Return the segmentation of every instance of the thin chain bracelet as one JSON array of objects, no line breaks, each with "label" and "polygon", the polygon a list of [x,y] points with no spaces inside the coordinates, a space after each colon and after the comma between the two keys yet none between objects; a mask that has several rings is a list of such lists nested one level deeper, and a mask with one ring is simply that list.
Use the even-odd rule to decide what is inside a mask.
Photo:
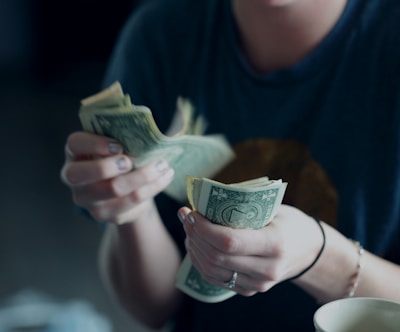
[{"label": "thin chain bracelet", "polygon": [[358,254],[357,268],[356,271],[352,277],[350,287],[350,289],[347,294],[347,297],[353,297],[358,287],[361,277],[361,272],[363,267],[363,263],[364,249],[361,244],[357,241],[351,240],[357,248]]}]

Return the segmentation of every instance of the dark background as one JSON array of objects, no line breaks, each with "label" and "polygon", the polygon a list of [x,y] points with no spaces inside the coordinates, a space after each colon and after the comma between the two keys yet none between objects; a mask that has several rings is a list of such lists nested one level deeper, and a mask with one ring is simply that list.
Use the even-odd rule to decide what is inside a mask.
[{"label": "dark background", "polygon": [[69,191],[60,181],[59,173],[64,159],[63,151],[66,138],[70,132],[80,129],[78,117],[79,100],[99,90],[105,67],[117,34],[128,15],[140,5],[139,1],[128,0],[100,1],[81,0],[57,1],[1,0],[0,5],[0,132],[2,144],[0,166],[0,309],[4,309],[8,300],[15,294],[28,289],[42,292],[61,302],[77,299],[87,301],[101,314],[110,320],[116,332],[135,331],[142,330],[114,305],[100,283],[96,262],[97,250],[102,230],[97,224],[78,215],[74,209]]}]

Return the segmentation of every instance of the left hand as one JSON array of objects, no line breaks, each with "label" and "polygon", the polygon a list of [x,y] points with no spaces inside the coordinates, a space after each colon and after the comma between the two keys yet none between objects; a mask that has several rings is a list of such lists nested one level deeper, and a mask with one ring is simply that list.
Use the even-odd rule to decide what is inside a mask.
[{"label": "left hand", "polygon": [[[187,235],[185,245],[193,265],[198,269],[204,280],[221,287],[226,287],[224,283],[231,279],[235,270],[238,274],[236,285],[232,290],[244,296],[251,296],[259,292],[265,292],[278,283],[294,276],[311,264],[317,255],[322,245],[321,231],[313,218],[307,215],[298,209],[287,205],[282,205],[274,219],[265,227],[259,230],[245,229],[234,229],[212,223],[201,215],[185,207],[181,208],[178,213],[184,217],[183,227]],[[191,218],[195,223],[189,222]]]}]

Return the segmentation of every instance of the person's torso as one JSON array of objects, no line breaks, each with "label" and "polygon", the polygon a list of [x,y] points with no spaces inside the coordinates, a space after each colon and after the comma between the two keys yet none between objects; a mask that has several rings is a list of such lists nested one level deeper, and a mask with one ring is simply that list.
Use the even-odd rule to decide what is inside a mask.
[{"label": "person's torso", "polygon": [[[369,250],[379,255],[391,255],[400,237],[400,96],[399,73],[400,38],[395,36],[400,27],[400,7],[395,0],[350,0],[343,16],[325,40],[309,55],[291,68],[261,75],[252,71],[241,53],[228,0],[194,2],[179,0],[167,4],[151,5],[130,23],[131,29],[136,31],[133,39],[126,37],[129,52],[118,51],[111,68],[106,83],[118,78],[135,103],[150,106],[161,129],[166,129],[172,117],[177,96],[182,96],[190,100],[199,114],[205,115],[208,125],[208,133],[222,133],[229,139],[238,157],[218,179],[228,182],[235,182],[262,176],[281,178],[289,183],[284,202],[296,206],[336,227],[347,236],[359,241]],[[211,307],[196,302],[191,313],[206,322],[211,322],[212,313],[229,317],[229,310],[233,310],[232,329],[236,326],[234,322],[258,318],[261,330],[268,325],[268,317],[258,317],[259,310],[241,319],[239,311],[262,305],[264,309],[277,317],[284,315],[284,311],[275,310],[274,301],[278,301],[277,308],[284,308],[288,300],[307,297],[290,285],[282,285],[267,293],[248,299],[239,297]],[[290,315],[304,321],[289,304]],[[198,331],[210,325],[205,324],[196,326]],[[315,305],[309,305],[309,314],[315,309]],[[307,315],[308,327],[313,323]],[[391,259],[399,259],[398,252]]]}]

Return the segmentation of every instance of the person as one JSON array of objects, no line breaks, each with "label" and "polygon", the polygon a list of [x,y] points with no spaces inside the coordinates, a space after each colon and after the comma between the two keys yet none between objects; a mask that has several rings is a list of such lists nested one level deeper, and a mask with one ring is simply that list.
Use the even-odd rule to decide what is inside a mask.
[{"label": "person", "polygon": [[[197,113],[207,119],[207,134],[221,133],[227,137],[237,156],[215,179],[229,183],[265,176],[286,181],[288,186],[282,205],[269,225],[261,229],[232,229],[214,224],[183,202],[172,201],[163,191],[175,176],[182,176],[164,160],[155,160],[133,171],[131,162],[116,140],[83,132],[72,132],[66,140],[66,159],[61,172],[63,181],[71,190],[74,202],[106,225],[100,251],[100,268],[106,287],[124,309],[139,321],[152,328],[160,328],[169,324],[174,331],[313,331],[313,314],[322,303],[349,296],[376,297],[400,301],[400,52],[400,6],[398,0],[199,0],[145,1],[129,18],[120,34],[105,74],[104,88],[118,79],[135,104],[149,106],[161,131],[166,131],[174,114],[177,97],[181,96],[191,101]],[[225,301],[211,304],[196,300],[176,289],[176,275],[186,251],[204,280],[221,287],[231,287],[238,294]]]}]

